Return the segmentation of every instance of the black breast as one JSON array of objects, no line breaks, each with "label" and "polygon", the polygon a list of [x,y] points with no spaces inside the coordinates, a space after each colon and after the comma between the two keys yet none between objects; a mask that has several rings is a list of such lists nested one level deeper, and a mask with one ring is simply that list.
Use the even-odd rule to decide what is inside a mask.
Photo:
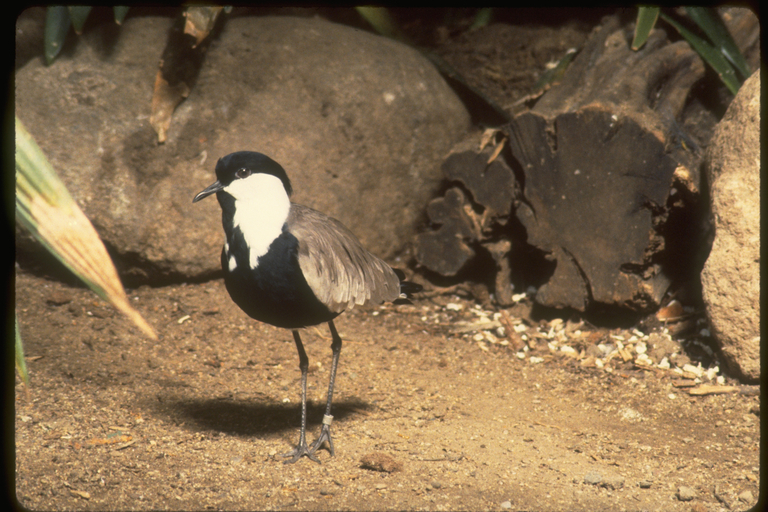
[{"label": "black breast", "polygon": [[267,253],[260,257],[257,268],[250,268],[247,249],[236,227],[230,246],[230,251],[236,255],[236,268],[230,272],[228,263],[230,256],[223,248],[221,261],[224,272],[226,288],[234,302],[250,317],[283,328],[296,328],[319,324],[334,319],[339,313],[333,313],[316,298],[303,276],[297,259],[298,240],[292,235],[285,231],[272,242]]}]

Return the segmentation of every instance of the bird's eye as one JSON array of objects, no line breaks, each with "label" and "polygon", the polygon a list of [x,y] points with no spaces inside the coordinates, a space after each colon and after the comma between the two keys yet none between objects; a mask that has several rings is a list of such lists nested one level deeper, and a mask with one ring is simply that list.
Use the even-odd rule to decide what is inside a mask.
[{"label": "bird's eye", "polygon": [[241,179],[246,178],[251,175],[251,171],[246,168],[242,168],[238,170],[235,172],[237,178]]}]

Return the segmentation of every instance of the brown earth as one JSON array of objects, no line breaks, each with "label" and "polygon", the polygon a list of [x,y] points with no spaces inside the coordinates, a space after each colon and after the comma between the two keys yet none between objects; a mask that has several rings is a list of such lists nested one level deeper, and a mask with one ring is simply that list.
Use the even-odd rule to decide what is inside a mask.
[{"label": "brown earth", "polygon": [[[336,322],[344,341],[336,389],[333,428],[336,456],[320,451],[321,465],[307,459],[285,466],[278,454],[289,451],[298,438],[299,370],[291,333],[250,320],[231,302],[221,281],[128,291],[133,304],[157,330],[161,341],[153,343],[89,291],[18,271],[16,285],[17,309],[31,376],[31,387],[18,383],[16,391],[16,491],[22,505],[34,510],[387,510],[631,510],[688,511],[747,510],[759,496],[759,397],[740,394],[689,396],[671,370],[649,370],[614,357],[603,369],[582,366],[583,359],[551,351],[544,342],[520,360],[511,344],[478,342],[475,333],[456,334],[457,326],[483,318],[482,308],[458,296],[427,293],[413,304],[345,313]],[[304,331],[311,367],[309,441],[319,433],[330,360],[330,336],[325,326]],[[544,338],[557,322],[540,321],[527,327],[528,336]],[[390,469],[391,473],[361,467],[364,456]],[[584,327],[581,336],[629,335]],[[686,488],[693,492],[693,501],[684,501]]]},{"label": "brown earth", "polygon": [[[632,339],[633,331],[530,319],[527,300],[506,311],[512,324],[525,326],[521,332],[494,336],[481,325],[500,312],[449,293],[423,293],[412,306],[386,306],[373,312],[352,310],[335,322],[344,340],[336,388],[333,431],[337,456],[320,451],[321,465],[306,459],[286,466],[278,455],[291,450],[298,437],[299,369],[291,333],[251,321],[230,300],[221,281],[129,290],[131,301],[157,330],[161,341],[153,343],[89,291],[18,271],[16,277],[16,303],[32,384],[16,383],[16,496],[23,506],[36,510],[384,510],[606,510],[717,511],[750,509],[759,499],[760,396],[741,394],[690,396],[686,386],[699,384],[673,371],[635,364],[636,358],[604,357],[604,369],[596,365],[594,346]],[[417,19],[399,21],[416,42],[430,46],[498,104],[506,107],[529,91],[545,66],[585,40],[600,11],[512,11],[511,27],[489,26],[483,31],[465,32],[471,17],[454,26],[432,28]],[[330,363],[330,337],[325,325],[303,334],[309,357],[309,441],[319,433]],[[391,472],[363,468],[362,459]],[[590,19],[572,23],[575,13],[588,13]],[[528,338],[529,351],[520,350],[522,334]],[[575,353],[561,351],[563,345],[576,347]]]}]

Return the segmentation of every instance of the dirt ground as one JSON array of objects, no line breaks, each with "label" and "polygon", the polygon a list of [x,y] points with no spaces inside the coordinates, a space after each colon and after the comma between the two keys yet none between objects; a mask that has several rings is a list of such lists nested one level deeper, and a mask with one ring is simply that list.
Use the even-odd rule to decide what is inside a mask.
[{"label": "dirt ground", "polygon": [[[320,465],[305,458],[290,466],[278,455],[290,450],[299,437],[299,369],[291,333],[252,321],[231,302],[221,281],[129,290],[133,304],[157,330],[161,341],[153,343],[91,292],[18,271],[16,279],[17,309],[31,376],[31,387],[16,382],[16,486],[18,502],[32,510],[585,510],[709,511],[750,509],[759,498],[759,395],[746,393],[690,396],[675,371],[649,368],[616,357],[606,358],[603,367],[585,364],[589,358],[556,348],[580,340],[605,341],[643,337],[651,333],[590,328],[563,330],[559,321],[520,322],[516,315],[526,304],[505,314],[536,349],[519,351],[510,340],[482,333],[482,327],[500,316],[454,294],[426,293],[412,305],[382,307],[372,311],[351,310],[335,322],[344,341],[335,395],[333,432],[337,456],[320,451]],[[309,442],[319,433],[331,357],[329,332],[325,326],[303,333],[309,356]]]},{"label": "dirt ground", "polygon": [[[32,382],[28,388],[17,378],[15,411],[17,500],[31,510],[517,510],[737,511],[751,509],[759,499],[760,397],[757,388],[742,387],[740,393],[690,395],[703,385],[738,384],[710,369],[710,375],[681,370],[684,359],[668,368],[643,363],[643,348],[668,337],[663,325],[613,330],[554,319],[530,320],[528,298],[506,311],[476,304],[465,294],[426,292],[409,305],[346,312],[335,322],[344,341],[335,392],[333,434],[337,456],[321,450],[319,465],[306,458],[286,466],[279,455],[293,448],[299,433],[299,368],[291,333],[252,321],[231,302],[221,280],[128,290],[133,304],[159,333],[159,342],[151,341],[88,290],[16,270],[16,307]],[[595,10],[589,20],[553,28],[536,25],[465,33],[468,20],[455,29],[428,31],[416,21],[403,24],[410,35],[437,34],[439,41],[424,41],[502,107],[528,92],[547,63],[556,62],[568,48],[581,45],[601,14]],[[329,331],[322,325],[302,334],[310,358],[308,439],[311,443],[320,430],[331,357]]]}]

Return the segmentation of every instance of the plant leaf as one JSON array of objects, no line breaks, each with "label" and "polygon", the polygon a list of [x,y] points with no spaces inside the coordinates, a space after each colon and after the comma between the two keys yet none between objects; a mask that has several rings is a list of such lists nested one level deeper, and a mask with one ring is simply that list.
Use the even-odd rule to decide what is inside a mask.
[{"label": "plant leaf", "polygon": [[82,29],[87,18],[92,8],[91,6],[68,6],[70,20],[75,31],[78,35],[82,34]]},{"label": "plant leaf", "polygon": [[635,51],[641,48],[647,40],[657,21],[659,15],[660,9],[659,7],[646,7],[639,7],[635,28],[634,36],[631,48]]},{"label": "plant leaf", "polygon": [[731,36],[731,35],[721,19],[713,9],[701,7],[686,7],[686,12],[691,19],[702,29],[715,46],[724,56],[737,70],[744,80],[751,75],[751,70],[746,60]]},{"label": "plant leaf", "polygon": [[673,26],[686,40],[697,53],[713,68],[732,94],[736,95],[740,87],[740,83],[736,77],[734,69],[728,61],[712,44],[696,35],[676,21],[663,13],[659,14],[665,21]]},{"label": "plant leaf", "polygon": [[121,25],[127,15],[129,8],[128,6],[113,6],[113,10],[115,21],[118,25]]},{"label": "plant leaf", "polygon": [[469,28],[469,31],[475,30],[486,26],[490,23],[493,13],[493,8],[488,7],[479,9],[475,15],[474,20],[472,24]]},{"label": "plant leaf", "polygon": [[575,48],[571,48],[566,51],[565,55],[561,58],[555,66],[545,71],[536,82],[533,88],[534,94],[540,91],[546,91],[553,85],[559,83],[568,67],[578,52]]},{"label": "plant leaf", "polygon": [[44,38],[44,51],[47,64],[50,65],[61,50],[70,26],[70,18],[67,6],[48,6],[46,12],[46,18]]},{"label": "plant leaf", "polygon": [[193,48],[202,42],[208,35],[213,28],[217,18],[223,7],[219,6],[189,6],[183,14],[186,19],[184,29],[184,33],[193,36],[196,42]]},{"label": "plant leaf", "polygon": [[15,361],[16,367],[24,383],[28,386],[29,384],[29,377],[25,359],[24,353],[17,315],[15,315]]},{"label": "plant leaf", "polygon": [[97,294],[129,317],[150,338],[157,339],[153,329],[129,303],[115,268],[104,246],[92,225],[70,195],[37,144],[16,117],[16,217],[18,222],[27,229],[55,256]]},{"label": "plant leaf", "polygon": [[409,44],[407,36],[402,32],[387,8],[366,6],[359,6],[355,8],[360,15],[380,34],[386,37],[397,40],[404,43]]},{"label": "plant leaf", "polygon": [[151,106],[151,111],[149,120],[150,124],[155,130],[158,135],[158,143],[164,143],[167,138],[167,133],[170,127],[174,110],[190,93],[190,89],[185,82],[182,81],[172,87],[163,76],[162,68],[157,71]]}]

